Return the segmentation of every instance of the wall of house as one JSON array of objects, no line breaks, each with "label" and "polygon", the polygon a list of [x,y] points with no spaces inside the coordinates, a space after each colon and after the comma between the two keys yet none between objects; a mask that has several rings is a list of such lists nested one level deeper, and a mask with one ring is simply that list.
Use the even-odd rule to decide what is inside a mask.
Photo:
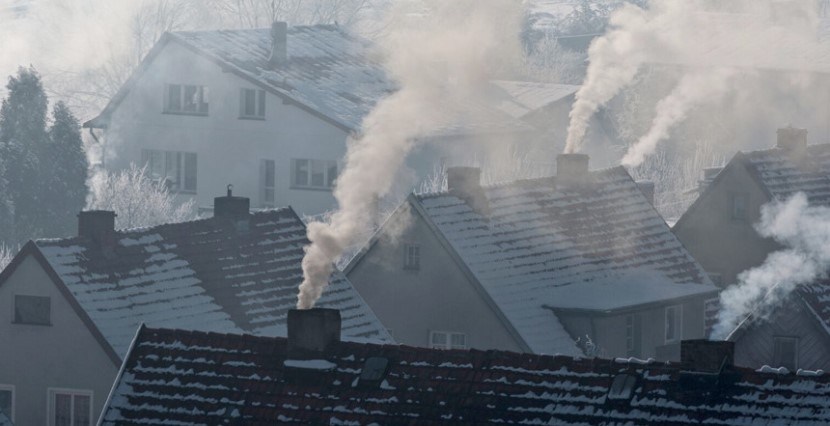
[{"label": "wall of house", "polygon": [[812,314],[800,301],[793,299],[778,307],[768,321],[761,322],[754,326],[749,327],[739,335],[735,342],[735,365],[756,368],[766,365],[776,367],[774,359],[774,337],[798,337],[797,350],[797,368],[830,371],[830,342],[826,330],[820,328]]},{"label": "wall of house", "polygon": [[[23,260],[14,272],[0,288],[0,372],[0,384],[15,386],[14,422],[19,425],[47,425],[47,401],[49,388],[92,390],[93,420],[100,414],[118,370],[70,305],[36,260],[30,256]],[[51,298],[51,326],[14,324],[14,295],[46,296]]]},{"label": "wall of house", "polygon": [[[398,343],[423,347],[429,346],[430,331],[465,332],[469,348],[523,351],[503,324],[439,242],[421,217],[405,209],[397,212],[386,224],[384,230],[387,237],[393,230],[404,229],[398,238],[381,237],[349,272],[348,277],[355,287]],[[408,243],[417,243],[420,247],[420,270],[403,270],[404,247]]]},{"label": "wall of house", "polygon": [[[226,184],[233,183],[235,194],[251,197],[253,207],[260,207],[260,162],[264,159],[276,160],[276,206],[292,205],[299,214],[318,214],[330,209],[335,203],[330,190],[291,189],[291,158],[339,160],[345,155],[347,132],[328,123],[295,106],[286,104],[277,96],[266,92],[265,120],[240,119],[240,89],[257,87],[176,43],[169,43],[149,66],[113,114],[111,127],[105,136],[109,158],[108,168],[124,168],[131,162],[140,163],[142,149],[194,152],[198,153],[197,194],[181,194],[182,198],[196,197],[198,206],[212,206],[214,196],[224,195]],[[209,112],[207,116],[163,114],[165,85],[170,83],[203,85],[209,87]]]},{"label": "wall of house", "polygon": [[[593,314],[586,312],[557,312],[558,317],[565,328],[574,338],[586,339],[586,337],[599,346],[599,356],[612,358],[633,356],[627,353],[626,326],[626,320],[628,315],[640,315],[641,333],[641,354],[633,354],[639,358],[653,358],[667,361],[657,354],[657,348],[666,345],[679,345],[680,339],[698,339],[704,337],[704,305],[705,297],[697,297],[658,306],[654,306],[608,315]],[[673,342],[665,342],[666,306],[678,306],[682,306],[682,328],[680,338]]]},{"label": "wall of house", "polygon": [[[733,161],[718,177],[716,181],[678,222],[673,230],[683,244],[709,274],[720,274],[723,284],[735,283],[737,275],[742,271],[761,264],[768,254],[779,248],[774,241],[761,238],[752,226],[760,219],[760,207],[769,200],[761,188],[741,164]],[[748,195],[747,214],[746,220],[731,219],[731,194],[744,193]]]}]

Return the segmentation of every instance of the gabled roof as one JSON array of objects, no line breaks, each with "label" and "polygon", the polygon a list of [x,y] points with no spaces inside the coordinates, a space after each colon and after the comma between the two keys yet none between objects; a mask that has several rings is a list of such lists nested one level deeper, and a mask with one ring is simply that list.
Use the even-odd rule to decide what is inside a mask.
[{"label": "gabled roof", "polygon": [[563,99],[567,98],[573,95],[579,90],[580,86],[576,85],[523,81],[494,80],[490,83],[494,86],[495,95],[502,100],[496,104],[497,108],[515,118],[520,118],[537,111]]},{"label": "gabled roof", "polygon": [[[681,244],[623,167],[589,173],[592,183],[582,187],[558,188],[555,177],[525,180],[483,188],[491,212],[485,215],[475,212],[466,201],[453,192],[409,196],[409,202],[457,258],[463,269],[468,269],[489,298],[531,351],[538,353],[579,355],[573,339],[559,323],[554,311],[562,309],[580,309],[607,312],[717,292],[702,269]],[[352,261],[348,271],[361,260],[365,250]]]},{"label": "gabled roof", "polygon": [[[134,75],[140,74],[168,43],[173,42],[209,59],[226,71],[231,72],[336,126],[347,131],[359,131],[363,119],[374,107],[377,102],[397,90],[398,85],[388,77],[378,60],[379,56],[370,41],[350,34],[336,25],[290,26],[287,33],[288,62],[276,67],[269,65],[271,42],[270,29],[228,30],[167,33],[157,44]],[[463,116],[436,129],[428,136],[491,133],[530,132],[531,128],[494,108],[473,102],[454,109],[469,112],[469,122]],[[136,78],[132,78],[110,102],[100,116],[84,124],[88,127],[106,127],[109,117],[134,84]]]},{"label": "gabled roof", "polygon": [[[304,246],[309,245],[304,224],[290,207],[251,214],[246,226],[220,219],[206,219],[117,232],[113,248],[104,250],[88,238],[78,237],[56,240],[40,240],[27,246],[27,252],[33,252],[76,308],[93,332],[102,336],[102,344],[119,358],[124,356],[138,326],[143,323],[152,326],[276,336],[284,336],[287,311],[296,305],[297,288],[302,279],[301,262]],[[388,333],[346,278],[337,271],[318,305],[340,309],[343,316],[343,334],[349,338],[391,341]],[[0,286],[17,265],[14,261],[0,279]]]},{"label": "gabled roof", "polygon": [[793,195],[797,192],[805,192],[811,205],[830,205],[830,144],[808,145],[804,154],[795,154],[788,150],[777,148],[740,153],[735,158],[747,165],[747,168],[770,196],[776,199],[785,199]]},{"label": "gabled roof", "polygon": [[[766,424],[825,424],[830,421],[830,375],[780,374],[733,367],[719,376],[684,373],[679,364],[545,356],[497,351],[447,351],[399,346],[352,343],[336,343],[317,360],[286,363],[286,339],[173,330],[141,328],[103,411],[101,424],[227,424],[268,425],[278,423],[317,424],[477,424],[495,423],[577,425],[599,424],[676,425],[707,423],[729,425]],[[367,368],[369,358],[382,361]]]}]

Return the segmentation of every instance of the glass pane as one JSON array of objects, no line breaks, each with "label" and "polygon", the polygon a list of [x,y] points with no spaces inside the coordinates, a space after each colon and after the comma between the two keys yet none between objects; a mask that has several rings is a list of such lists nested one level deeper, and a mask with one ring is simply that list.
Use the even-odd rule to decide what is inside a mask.
[{"label": "glass pane", "polygon": [[15,295],[15,323],[29,324],[50,325],[50,301],[49,297],[26,296]]},{"label": "glass pane", "polygon": [[264,117],[265,113],[265,91],[263,90],[259,90],[258,95],[259,93],[258,102],[258,112],[257,116]]},{"label": "glass pane", "polygon": [[464,334],[458,333],[454,333],[451,339],[451,343],[454,348],[465,348],[466,346],[466,337]]},{"label": "glass pane", "polygon": [[182,107],[181,102],[181,85],[174,85],[170,84],[172,85],[168,85],[168,92],[167,109],[170,111],[181,111]]},{"label": "glass pane", "polygon": [[265,187],[275,187],[275,160],[265,160]]},{"label": "glass pane", "polygon": [[325,162],[318,160],[312,160],[311,177],[311,186],[318,187],[325,187]]},{"label": "glass pane", "polygon": [[244,105],[243,116],[256,116],[256,91],[252,89],[243,89],[244,97]]},{"label": "glass pane", "polygon": [[90,413],[90,396],[76,395],[74,397],[74,426],[89,426],[91,422]]},{"label": "glass pane", "polygon": [[447,335],[446,333],[438,332],[434,332],[432,335],[431,344],[436,345],[445,346],[447,343]]},{"label": "glass pane", "polygon": [[336,161],[331,161],[328,163],[327,178],[327,186],[334,188],[335,184],[338,174],[338,166]]},{"label": "glass pane", "polygon": [[190,85],[186,85],[184,88],[184,99],[183,110],[189,112],[194,112],[198,111],[197,107],[200,102],[198,86]]},{"label": "glass pane", "polygon": [[0,390],[0,410],[8,416],[10,417],[12,414],[12,390]]},{"label": "glass pane", "polygon": [[55,394],[54,407],[54,422],[55,426],[72,426],[71,407],[72,402],[71,400],[71,396],[66,394]]},{"label": "glass pane", "polygon": [[196,191],[197,187],[197,153],[185,153],[184,160],[184,189],[190,191]]},{"label": "glass pane", "polygon": [[294,185],[299,186],[309,186],[309,175],[308,177],[309,169],[309,160],[304,160],[298,159],[294,161]]},{"label": "glass pane", "polygon": [[169,189],[176,189],[177,187],[178,179],[177,178],[178,174],[177,153],[173,152],[165,151],[164,154],[165,161],[164,162],[164,172],[159,175],[165,178],[165,183]]},{"label": "glass pane", "polygon": [[165,170],[163,158],[163,152],[161,151],[151,150],[153,151],[149,151],[149,156],[148,171],[151,176],[156,177],[163,177],[165,173]]},{"label": "glass pane", "polygon": [[666,340],[671,341],[675,339],[676,332],[675,327],[676,329],[675,316],[675,308],[666,308]]}]

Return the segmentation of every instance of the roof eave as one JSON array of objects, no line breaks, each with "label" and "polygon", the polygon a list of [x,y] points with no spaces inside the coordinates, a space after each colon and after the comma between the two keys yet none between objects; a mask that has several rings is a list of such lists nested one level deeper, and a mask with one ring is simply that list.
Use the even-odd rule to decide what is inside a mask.
[{"label": "roof eave", "polygon": [[[719,294],[719,289],[714,289],[708,291],[687,295],[643,303],[605,309],[579,308],[565,308],[548,305],[542,305],[547,309],[549,309],[557,313],[572,314],[578,314],[598,316],[609,316],[630,313],[667,305],[674,304],[700,298],[708,297]],[[700,285],[698,284],[688,284],[691,285]]]}]

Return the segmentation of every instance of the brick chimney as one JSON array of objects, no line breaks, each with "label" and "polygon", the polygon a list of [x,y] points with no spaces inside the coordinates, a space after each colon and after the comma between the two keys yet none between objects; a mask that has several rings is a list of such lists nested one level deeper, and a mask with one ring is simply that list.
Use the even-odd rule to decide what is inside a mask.
[{"label": "brick chimney", "polygon": [[287,352],[288,359],[309,359],[322,358],[329,349],[341,340],[341,317],[339,311],[335,309],[315,308],[311,309],[293,309],[288,311],[287,322]]},{"label": "brick chimney", "polygon": [[653,181],[647,180],[643,180],[641,181],[637,181],[636,183],[638,187],[643,194],[652,206],[654,205],[655,195],[655,185]]},{"label": "brick chimney", "polygon": [[686,340],[681,342],[681,360],[684,370],[688,371],[706,373],[720,373],[723,369],[732,367],[734,364],[734,342],[702,339]]},{"label": "brick chimney", "polygon": [[250,199],[246,197],[238,197],[232,195],[232,185],[228,185],[227,190],[227,195],[224,197],[214,197],[214,218],[226,218],[236,220],[246,219],[249,215],[250,211]]},{"label": "brick chimney", "polygon": [[88,238],[100,246],[108,246],[114,243],[115,231],[115,219],[116,215],[114,211],[96,210],[90,210],[88,211],[81,211],[78,215],[78,236]]},{"label": "brick chimney", "polygon": [[589,156],[585,154],[559,154],[557,158],[556,183],[559,188],[567,188],[580,185],[587,182],[589,174]]},{"label": "brick chimney", "polygon": [[807,145],[807,129],[794,128],[791,125],[785,128],[781,128],[777,130],[777,148],[789,151],[803,151]]},{"label": "brick chimney", "polygon": [[271,37],[271,52],[269,58],[269,63],[272,68],[284,64],[288,61],[287,44],[287,22],[275,21],[272,25],[270,33]]},{"label": "brick chimney", "polygon": [[480,183],[481,175],[481,170],[476,167],[449,167],[447,170],[447,179],[448,191],[452,194],[464,199],[471,208],[477,213],[484,216],[489,215],[489,202]]}]

